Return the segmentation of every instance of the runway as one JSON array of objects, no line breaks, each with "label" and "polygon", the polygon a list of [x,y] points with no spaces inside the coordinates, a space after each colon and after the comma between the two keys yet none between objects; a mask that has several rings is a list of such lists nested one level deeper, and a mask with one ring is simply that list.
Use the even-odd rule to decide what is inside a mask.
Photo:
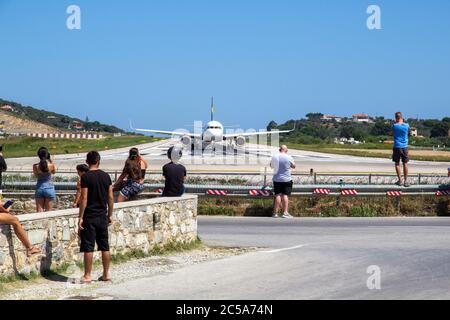
[{"label": "runway", "polygon": [[[191,155],[190,152],[185,152],[181,161],[191,172],[196,171],[225,172],[229,171],[246,172],[261,172],[270,164],[270,154],[276,152],[276,148],[259,145],[249,145],[247,151],[235,155],[229,152],[223,153],[222,151],[212,154],[204,154],[203,156]],[[326,173],[394,173],[393,163],[389,159],[371,158],[328,154],[316,152],[297,150],[290,150],[290,154],[294,157],[297,164],[296,172],[308,172],[312,168],[315,172]],[[168,162],[166,154],[168,148],[176,142],[169,140],[155,142],[136,146],[150,165],[150,170],[159,171],[164,164]],[[106,170],[121,170],[131,147],[109,150],[100,151],[102,158],[101,167]],[[410,172],[414,174],[423,173],[421,174],[443,175],[447,174],[447,168],[450,167],[450,162],[440,162],[410,161]],[[84,163],[85,154],[56,155],[54,161],[59,171],[74,171],[77,164]],[[33,157],[29,158],[7,158],[9,171],[20,170],[31,171],[32,166],[38,159]]]},{"label": "runway", "polygon": [[[450,218],[379,218],[295,219],[290,220],[262,218],[199,217],[199,236],[207,245],[257,247],[257,251],[234,257],[199,264],[183,268],[167,274],[146,277],[117,284],[95,291],[119,299],[405,299],[450,299],[450,273]],[[376,286],[371,280],[374,268],[378,269]]]}]

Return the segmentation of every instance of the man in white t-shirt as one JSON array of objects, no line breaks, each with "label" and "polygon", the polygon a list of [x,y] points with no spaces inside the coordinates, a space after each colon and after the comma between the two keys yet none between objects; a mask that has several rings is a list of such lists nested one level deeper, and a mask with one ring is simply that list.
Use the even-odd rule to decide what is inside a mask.
[{"label": "man in white t-shirt", "polygon": [[279,150],[279,154],[273,156],[270,166],[274,171],[273,181],[274,187],[274,199],[273,218],[279,218],[278,211],[283,203],[283,211],[282,218],[292,218],[288,211],[289,202],[288,198],[291,194],[293,185],[291,174],[291,170],[296,168],[295,163],[293,159],[288,153],[288,149],[286,145],[282,145]]}]

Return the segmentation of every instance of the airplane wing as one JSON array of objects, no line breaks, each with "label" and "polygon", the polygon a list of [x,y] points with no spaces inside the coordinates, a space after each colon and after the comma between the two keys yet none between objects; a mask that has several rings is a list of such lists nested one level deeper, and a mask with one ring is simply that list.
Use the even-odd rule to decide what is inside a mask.
[{"label": "airplane wing", "polygon": [[226,138],[226,139],[238,137],[238,136],[245,137],[260,135],[267,135],[283,133],[289,133],[294,131],[295,129],[295,124],[294,127],[292,130],[270,131],[252,132],[242,133],[224,134],[224,138]]},{"label": "airplane wing", "polygon": [[158,130],[144,129],[140,129],[136,128],[135,131],[142,132],[152,133],[169,135],[178,136],[189,136],[192,138],[201,138],[201,134],[197,134],[189,132],[170,131]]}]

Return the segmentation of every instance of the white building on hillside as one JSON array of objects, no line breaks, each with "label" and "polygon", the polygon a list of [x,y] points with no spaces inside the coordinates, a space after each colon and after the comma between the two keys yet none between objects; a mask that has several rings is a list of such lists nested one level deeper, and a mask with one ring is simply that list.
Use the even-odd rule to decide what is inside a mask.
[{"label": "white building on hillside", "polygon": [[354,114],[352,117],[354,122],[367,123],[373,122],[372,121],[369,115],[365,114]]}]

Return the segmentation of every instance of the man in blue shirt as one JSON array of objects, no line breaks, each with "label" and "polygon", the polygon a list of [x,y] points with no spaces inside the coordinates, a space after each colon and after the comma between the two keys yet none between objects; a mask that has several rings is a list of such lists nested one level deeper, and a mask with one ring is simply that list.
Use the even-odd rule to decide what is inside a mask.
[{"label": "man in blue shirt", "polygon": [[397,185],[402,186],[400,160],[403,164],[404,182],[403,184],[406,188],[410,186],[407,181],[408,175],[408,164],[409,160],[408,153],[408,146],[410,130],[409,124],[405,123],[401,112],[397,112],[395,115],[395,122],[392,128],[394,138],[393,159],[395,163],[396,172],[398,177]]}]

